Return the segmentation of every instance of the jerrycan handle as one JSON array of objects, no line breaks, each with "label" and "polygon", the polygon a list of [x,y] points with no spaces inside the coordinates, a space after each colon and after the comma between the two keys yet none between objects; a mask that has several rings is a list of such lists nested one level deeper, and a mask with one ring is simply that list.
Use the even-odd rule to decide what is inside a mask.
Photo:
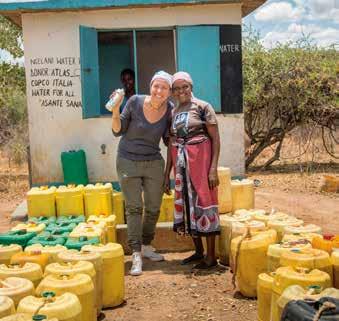
[{"label": "jerrycan handle", "polygon": [[85,236],[80,236],[79,239],[80,242],[84,242],[88,241],[88,238]]},{"label": "jerrycan handle", "polygon": [[21,262],[19,263],[12,263],[8,265],[8,268],[12,269],[21,268],[23,267],[25,263]]},{"label": "jerrycan handle", "polygon": [[7,288],[11,288],[13,286],[11,284],[3,280],[0,280],[1,285]]},{"label": "jerrycan handle", "polygon": [[308,274],[310,271],[310,269],[309,268],[301,267],[296,267],[295,270],[300,273]]}]

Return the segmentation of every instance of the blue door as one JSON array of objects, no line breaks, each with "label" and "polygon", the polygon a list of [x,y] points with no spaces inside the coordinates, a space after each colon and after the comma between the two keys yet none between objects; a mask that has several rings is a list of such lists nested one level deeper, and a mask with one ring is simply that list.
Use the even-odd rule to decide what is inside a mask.
[{"label": "blue door", "polygon": [[82,103],[83,107],[83,118],[100,117],[100,106],[99,83],[99,70],[98,47],[98,42],[97,29],[83,26],[80,26],[80,54],[81,76]]},{"label": "blue door", "polygon": [[178,70],[188,72],[192,77],[194,83],[193,90],[194,95],[198,98],[208,102],[213,106],[216,111],[221,111],[221,98],[220,75],[220,52],[219,48],[220,44],[219,26],[177,26],[177,64]]}]

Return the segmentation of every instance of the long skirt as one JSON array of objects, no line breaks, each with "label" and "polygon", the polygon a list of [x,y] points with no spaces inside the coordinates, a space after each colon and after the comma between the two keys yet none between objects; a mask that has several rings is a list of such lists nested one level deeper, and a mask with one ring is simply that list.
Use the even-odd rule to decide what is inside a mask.
[{"label": "long skirt", "polygon": [[212,152],[211,142],[208,138],[201,142],[192,140],[184,143],[177,142],[171,146],[171,154],[175,172],[175,198],[174,225],[173,230],[181,234],[189,234],[194,237],[220,234],[220,225],[218,211],[218,197],[217,188],[210,189],[208,178],[211,164]]}]

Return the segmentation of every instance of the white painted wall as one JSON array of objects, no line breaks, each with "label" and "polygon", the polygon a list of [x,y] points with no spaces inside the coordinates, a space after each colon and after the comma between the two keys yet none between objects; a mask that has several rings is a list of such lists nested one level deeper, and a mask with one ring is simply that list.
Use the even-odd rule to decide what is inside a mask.
[{"label": "white painted wall", "polygon": [[[54,57],[54,63],[47,66],[51,69],[60,67],[55,61],[56,57],[76,57],[76,64],[62,67],[68,69],[73,77],[66,77],[74,82],[71,90],[74,94],[73,100],[81,100],[80,67],[78,62],[79,56],[79,25],[83,25],[107,29],[151,27],[165,27],[179,25],[210,24],[241,24],[241,4],[229,4],[227,5],[201,5],[197,6],[132,9],[116,9],[108,10],[33,14],[29,13],[23,14],[22,20],[24,36],[26,77],[27,81],[27,94],[29,118],[29,130],[31,153],[33,183],[59,182],[63,181],[60,157],[61,151],[83,148],[86,152],[90,181],[112,181],[117,179],[115,168],[116,153],[118,138],[114,138],[111,132],[111,119],[106,117],[83,120],[81,108],[63,107],[41,107],[41,97],[32,97],[32,87],[31,81],[36,78],[31,76],[31,68],[45,67],[46,65],[32,65],[31,59],[37,58]],[[218,115],[222,144],[222,151],[220,161],[220,165],[231,167],[233,174],[241,174],[244,170],[243,131],[243,115],[228,116]],[[107,147],[105,156],[101,154],[100,144],[105,144]],[[45,87],[53,91],[53,85]],[[50,81],[54,77],[47,76]]]}]

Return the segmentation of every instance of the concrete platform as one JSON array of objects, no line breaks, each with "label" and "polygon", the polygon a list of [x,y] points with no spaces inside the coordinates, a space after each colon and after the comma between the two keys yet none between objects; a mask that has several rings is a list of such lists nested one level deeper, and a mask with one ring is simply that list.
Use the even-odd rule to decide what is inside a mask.
[{"label": "concrete platform", "polygon": [[11,215],[11,221],[26,221],[28,217],[27,212],[28,212],[27,207],[27,203],[25,199],[22,203],[20,203]]},{"label": "concrete platform", "polygon": [[[155,238],[152,244],[158,251],[163,252],[181,252],[191,250],[193,249],[193,243],[190,237],[178,236],[172,229],[173,223],[169,222],[163,222],[157,224]],[[117,240],[124,248],[125,254],[130,254],[130,250],[127,244],[127,224],[122,224],[117,226]],[[28,219],[27,212],[27,204],[24,200],[14,211],[11,216],[11,221],[25,221]]]},{"label": "concrete platform", "polygon": [[[172,228],[174,223],[168,222],[164,222],[160,223],[157,223],[155,238],[151,244],[160,252],[179,252],[188,251],[193,249],[193,243],[191,237],[187,236],[187,237],[177,235]],[[123,247],[126,254],[131,254],[130,250],[127,244],[127,224],[122,224],[117,226],[117,237],[118,243],[122,244]]]}]

